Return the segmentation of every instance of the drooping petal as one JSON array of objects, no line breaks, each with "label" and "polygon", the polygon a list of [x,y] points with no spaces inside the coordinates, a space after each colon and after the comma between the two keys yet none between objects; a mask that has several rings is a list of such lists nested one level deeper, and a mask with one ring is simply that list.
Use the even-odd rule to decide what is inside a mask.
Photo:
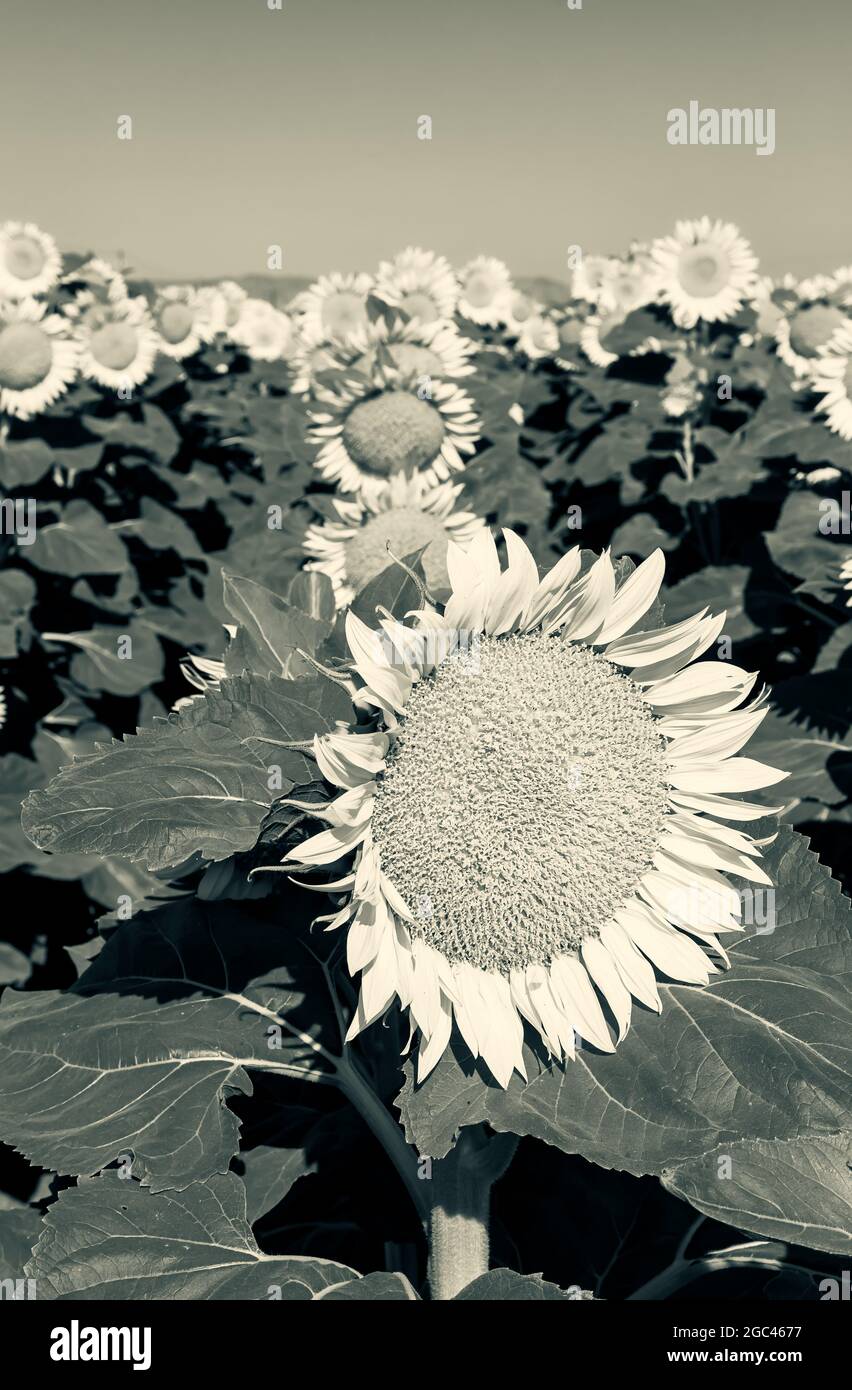
[{"label": "drooping petal", "polygon": [[379,631],[371,629],[350,609],[346,613],[345,624],[346,638],[354,659],[355,668],[373,692],[393,709],[400,712],[404,709],[411,687],[411,682],[401,666],[393,668],[388,660],[387,641]]},{"label": "drooping petal", "polygon": [[592,980],[610,1008],[618,1026],[618,1042],[622,1040],[628,1031],[630,1024],[632,1005],[631,996],[607,950],[598,939],[592,938],[583,942],[581,950],[582,960]]},{"label": "drooping petal", "polygon": [[625,985],[641,1003],[659,1013],[662,1009],[653,968],[648,961],[635,947],[623,927],[614,920],[601,926],[600,940],[609,953]]},{"label": "drooping petal", "polygon": [[572,1017],[576,1031],[588,1042],[603,1051],[612,1052],[615,1047],[598,1000],[586,970],[577,957],[563,956],[555,959],[551,967],[551,974],[556,981],[563,999],[566,1012]]}]

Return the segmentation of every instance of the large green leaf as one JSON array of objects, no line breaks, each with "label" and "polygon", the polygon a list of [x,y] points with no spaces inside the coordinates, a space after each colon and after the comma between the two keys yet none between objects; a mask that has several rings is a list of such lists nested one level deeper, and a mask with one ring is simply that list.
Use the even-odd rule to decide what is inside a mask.
[{"label": "large green leaf", "polygon": [[237,576],[224,575],[224,600],[226,608],[240,629],[226,655],[226,664],[230,673],[237,674],[244,669],[263,675],[296,676],[312,670],[311,666],[298,655],[298,648],[313,654],[328,634],[332,623],[311,616],[255,581]]},{"label": "large green leaf", "polygon": [[58,522],[38,529],[35,542],[28,550],[27,559],[39,569],[60,575],[76,578],[81,575],[118,574],[127,568],[129,563],[127,551],[118,534],[104,521],[99,512],[85,501],[77,500],[69,503]]},{"label": "large green leaf", "polygon": [[155,632],[147,623],[134,621],[123,627],[101,627],[79,632],[43,634],[43,639],[71,646],[75,653],[71,662],[70,674],[78,684],[91,691],[103,691],[126,697],[139,694],[158,682],[163,674],[163,651]]},{"label": "large green leaf", "polygon": [[[785,828],[764,856],[767,870],[775,885],[776,919],[774,932],[756,924],[734,953],[732,970],[714,977],[707,988],[662,984],[663,1014],[659,1017],[636,1006],[631,1030],[612,1056],[584,1046],[573,1061],[559,1067],[527,1048],[528,1085],[515,1075],[506,1091],[491,1083],[461,1047],[447,1054],[422,1086],[413,1085],[411,1062],[399,1104],[409,1139],[434,1159],[446,1155],[460,1126],[487,1120],[498,1130],[533,1136],[604,1166],[637,1174],[656,1173],[738,1139],[787,1140],[809,1133],[831,1133],[848,1124],[852,1102],[852,998],[839,979],[790,961],[803,953],[810,962],[830,937],[833,964],[852,950],[848,908],[834,882],[823,879],[821,896],[814,902],[813,877],[801,868],[805,843]],[[829,926],[822,925],[825,898],[832,904]]]},{"label": "large green leaf", "polygon": [[244,1189],[235,1174],[223,1175],[187,1188],[184,1192],[154,1195],[134,1182],[109,1174],[63,1193],[49,1211],[27,1272],[37,1280],[39,1297],[58,1300],[309,1301],[325,1290],[360,1278],[354,1270],[332,1261],[302,1256],[267,1256],[259,1250],[246,1219]]},{"label": "large green leaf", "polygon": [[831,1135],[806,1136],[781,1140],[739,1140],[663,1172],[665,1186],[712,1218],[772,1238],[849,1257],[852,1252],[852,1132]]},{"label": "large green leaf", "polygon": [[112,855],[142,862],[151,870],[174,868],[194,853],[213,862],[252,848],[269,806],[294,783],[310,776],[314,765],[285,744],[306,741],[352,713],[348,698],[338,685],[319,676],[291,682],[245,675],[223,681],[221,688],[189,702],[167,720],[96,752],[62,770],[48,786],[28,797],[23,810],[24,830],[40,848],[52,851]]},{"label": "large green leaf", "polygon": [[[844,560],[852,557],[847,538],[839,540],[820,531],[820,523],[825,521],[825,509],[821,506],[822,498],[810,489],[791,493],[785,501],[775,529],[765,537],[773,559],[779,568],[807,582],[808,590],[829,603],[839,590],[839,571]],[[844,447],[848,455],[849,447],[847,443]]]},{"label": "large green leaf", "polygon": [[336,1034],[320,969],[293,922],[278,926],[242,907],[186,899],[138,915],[114,932],[84,974],[67,993],[5,991],[0,1008],[0,1135],[34,1162],[63,1174],[92,1174],[123,1156],[136,1175],[155,1190],[179,1188],[226,1170],[238,1147],[238,1120],[224,1103],[231,1094],[251,1091],[247,1068],[286,1074],[322,1070],[325,1065],[316,1045],[333,1044]]},{"label": "large green leaf", "polygon": [[39,848],[62,852],[114,855],[145,864],[151,870],[174,868],[195,853],[214,861],[253,847],[259,827],[272,800],[265,771],[228,729],[209,721],[192,728],[173,720],[125,739],[63,769],[47,787],[28,796],[21,813],[24,830]]}]

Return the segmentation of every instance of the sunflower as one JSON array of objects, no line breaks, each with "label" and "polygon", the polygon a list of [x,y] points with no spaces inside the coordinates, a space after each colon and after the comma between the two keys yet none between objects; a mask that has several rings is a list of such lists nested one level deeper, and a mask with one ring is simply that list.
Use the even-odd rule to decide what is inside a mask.
[{"label": "sunflower", "polygon": [[552,319],[541,313],[535,313],[523,323],[519,334],[517,346],[531,361],[543,358],[553,358],[557,353],[560,342],[558,330]]},{"label": "sunflower", "polygon": [[504,299],[500,317],[501,322],[506,329],[509,336],[519,336],[525,325],[533,318],[543,312],[543,306],[521,291],[513,288]]},{"label": "sunflower", "polygon": [[619,263],[613,258],[593,255],[582,257],[572,276],[571,291],[572,298],[596,305],[604,292],[607,282],[612,279]]},{"label": "sunflower", "polygon": [[501,322],[512,288],[510,273],[504,262],[492,257],[480,256],[470,261],[459,273],[460,288],[457,312],[478,325],[495,327]]},{"label": "sunflower", "polygon": [[61,257],[55,241],[34,224],[14,222],[0,224],[0,298],[7,299],[29,298],[45,293],[57,283],[61,270]]},{"label": "sunflower", "polygon": [[293,344],[288,360],[292,376],[290,387],[292,393],[301,396],[309,395],[315,400],[333,401],[336,393],[318,382],[319,374],[349,367],[363,354],[364,348],[363,334],[351,342],[330,344],[326,339],[319,339],[297,321]]},{"label": "sunflower", "polygon": [[366,304],[367,297],[373,286],[372,276],[364,273],[345,274],[335,272],[321,277],[298,296],[294,307],[300,313],[302,330],[316,342],[345,341],[365,330],[368,322]]},{"label": "sunflower", "polygon": [[450,263],[444,257],[417,247],[408,247],[390,261],[382,261],[379,265],[375,283],[376,293],[387,302],[402,309],[407,315],[423,324],[430,324],[442,319],[451,319],[454,315],[458,293],[458,286]]},{"label": "sunflower", "polygon": [[346,895],[328,929],[348,924],[349,970],[361,973],[360,999],[347,1036],[351,1039],[399,1000],[421,1036],[417,1076],[427,1076],[449,1044],[454,1018],[465,1043],[505,1088],[514,1070],[524,1077],[523,1019],[557,1059],[573,1056],[577,1036],[604,1052],[616,1048],[604,1004],[621,1040],[630,1025],[632,996],[658,1012],[661,1007],[653,966],[671,980],[703,985],[727,958],[717,935],[739,930],[740,903],[727,874],[761,885],[771,882],[758,863],[760,842],[719,820],[751,821],[771,809],[726,796],[776,784],[785,774],[737,754],[765,715],[761,699],[739,710],[756,677],[724,661],[689,664],[713,644],[726,619],[699,614],[675,625],[630,633],[655,601],[665,567],[658,550],[618,586],[608,552],[585,569],[575,548],[542,578],[524,542],[505,530],[508,565],[502,572],[492,537],[484,528],[467,548],[447,548],[452,592],[442,612],[426,606],[407,627],[388,616],[375,631],[349,612],[344,623],[356,673],[366,684],[355,697],[365,721],[315,738],[314,753],[323,778],[342,793],[318,814],[330,827],[299,845],[288,861],[304,873],[356,854],[351,870],[325,888]]},{"label": "sunflower", "polygon": [[798,282],[788,273],[780,280],[774,280],[770,277],[762,276],[757,280],[750,300],[750,304],[756,316],[755,328],[758,335],[774,338],[779,323],[786,313],[794,307],[798,300]]},{"label": "sunflower", "polygon": [[92,292],[84,292],[76,300],[74,337],[79,349],[79,367],[83,376],[105,387],[115,389],[130,388],[142,384],[151,373],[157,355],[158,341],[143,297],[114,303],[98,301]]},{"label": "sunflower", "polygon": [[626,315],[618,311],[612,311],[608,313],[594,313],[584,322],[580,331],[579,342],[585,356],[596,366],[604,369],[619,360],[619,355],[605,346],[605,339],[608,332],[624,323]]},{"label": "sunflower", "polygon": [[428,589],[434,593],[449,586],[446,556],[450,539],[464,550],[484,522],[471,512],[454,509],[463,486],[445,482],[427,489],[420,479],[396,475],[387,482],[365,490],[358,499],[332,501],[340,520],[309,526],[304,540],[305,551],[314,558],[305,567],[322,572],[331,578],[339,608],[348,605],[361,588],[390,564],[392,555],[400,559],[425,546],[421,560]]},{"label": "sunflower", "polygon": [[45,304],[26,299],[13,303],[0,303],[0,410],[24,420],[38,414],[64,394],[77,372],[78,350],[70,335],[70,324],[60,314],[47,314]]},{"label": "sunflower", "polygon": [[661,296],[670,306],[674,320],[681,327],[693,328],[699,320],[710,322],[723,321],[735,314],[754,289],[758,263],[749,244],[734,225],[705,217],[695,221],[681,221],[676,224],[675,234],[653,243],[652,256],[659,278]]},{"label": "sunflower", "polygon": [[63,286],[70,286],[102,302],[120,302],[128,299],[128,288],[124,276],[106,261],[98,257],[91,257],[75,269],[64,274],[61,281]]},{"label": "sunflower", "polygon": [[341,383],[339,391],[327,393],[320,410],[311,410],[310,439],[320,448],[315,463],[323,477],[351,493],[401,472],[410,476],[421,472],[423,484],[433,485],[464,467],[462,455],[474,452],[480,425],[471,399],[450,381],[431,381],[424,386],[419,373],[378,360],[369,375],[355,371]]},{"label": "sunflower", "polygon": [[775,327],[776,348],[778,355],[798,378],[822,369],[821,359],[830,353],[843,350],[852,332],[852,318],[838,306],[824,300],[814,301],[800,296],[777,321]]},{"label": "sunflower", "polygon": [[813,374],[809,383],[812,390],[823,397],[815,409],[825,415],[828,428],[845,440],[852,441],[852,336],[848,343],[848,355],[829,354],[822,357],[817,365],[813,367]]},{"label": "sunflower", "polygon": [[659,281],[653,262],[645,252],[636,254],[627,260],[615,261],[604,281],[598,300],[599,310],[627,314],[646,305],[656,298],[659,288]]},{"label": "sunflower", "polygon": [[[369,373],[384,352],[398,371],[418,380],[457,378],[470,375],[476,370],[470,359],[477,345],[460,334],[454,324],[439,322],[427,324],[397,316],[389,321],[380,317],[352,342],[351,363],[361,372]],[[356,346],[364,351],[355,351]]]},{"label": "sunflower", "polygon": [[[852,557],[843,561],[840,571],[839,576],[840,583],[846,591],[852,591]],[[852,607],[852,593],[846,602],[846,606]]]},{"label": "sunflower", "polygon": [[287,356],[293,341],[293,326],[290,317],[265,300],[248,298],[241,305],[239,317],[230,330],[231,339],[244,349],[252,360],[270,361],[281,360]]},{"label": "sunflower", "polygon": [[194,287],[173,285],[159,291],[152,310],[154,323],[158,336],[158,349],[175,360],[181,360],[192,356],[204,344],[211,342],[215,334],[215,326],[211,318],[210,307]]}]

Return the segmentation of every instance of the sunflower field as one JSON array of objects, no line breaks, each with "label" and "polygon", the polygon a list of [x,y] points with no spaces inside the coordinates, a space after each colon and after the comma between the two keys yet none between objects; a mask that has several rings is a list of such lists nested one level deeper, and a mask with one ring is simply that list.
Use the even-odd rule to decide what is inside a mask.
[{"label": "sunflower field", "polygon": [[411,247],[374,269],[295,284],[274,272],[241,284],[153,285],[91,254],[64,254],[31,222],[0,225],[0,867],[5,885],[0,977],[0,1280],[29,1281],[38,1299],[627,1300],[836,1298],[852,1245],[849,851],[852,779],[852,265],[802,281],[762,277],[756,253],[736,227],[704,217],[616,255],[570,254],[566,282],[522,280],[489,255],[455,268],[441,255]]}]

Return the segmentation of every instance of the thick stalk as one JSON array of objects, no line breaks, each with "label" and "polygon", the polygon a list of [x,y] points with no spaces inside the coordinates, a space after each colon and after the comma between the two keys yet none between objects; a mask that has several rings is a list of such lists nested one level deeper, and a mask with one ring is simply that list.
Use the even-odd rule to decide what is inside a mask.
[{"label": "thick stalk", "polygon": [[490,1247],[489,1229],[491,1188],[508,1167],[517,1145],[515,1135],[487,1136],[484,1127],[470,1127],[463,1130],[454,1148],[447,1157],[434,1163],[431,1182],[432,1208],[430,1229],[429,1281],[433,1300],[451,1300],[465,1287],[488,1270]]}]

